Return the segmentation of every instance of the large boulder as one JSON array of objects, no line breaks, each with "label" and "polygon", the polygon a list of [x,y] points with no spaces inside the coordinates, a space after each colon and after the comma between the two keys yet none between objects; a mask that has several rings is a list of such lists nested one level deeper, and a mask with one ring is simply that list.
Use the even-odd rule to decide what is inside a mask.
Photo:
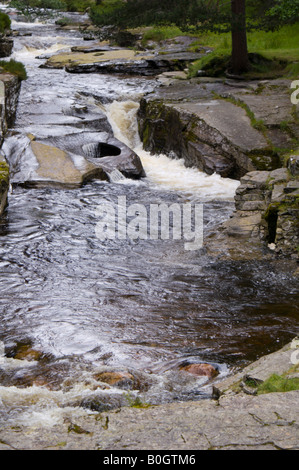
[{"label": "large boulder", "polygon": [[[125,177],[132,178],[139,178],[145,176],[141,161],[137,155],[117,139],[110,138],[108,133],[82,133],[74,134],[37,140],[33,135],[12,135],[5,140],[3,149],[10,164],[12,182],[36,187],[45,186],[62,186],[72,188],[81,186],[87,182],[95,179],[108,181],[113,179],[112,173],[116,171]],[[119,149],[119,155],[109,156],[100,158],[89,150],[96,149],[100,142],[109,143],[112,149]]]},{"label": "large boulder", "polygon": [[289,95],[291,81],[278,80],[268,83],[226,81],[209,78],[188,80],[168,80],[166,86],[162,86],[154,92],[143,97],[138,115],[139,131],[145,149],[155,153],[163,153],[183,158],[187,166],[195,167],[209,174],[216,172],[222,176],[239,179],[247,173],[255,170],[264,171],[271,171],[281,167],[282,163],[278,149],[293,149],[294,139],[299,132]]}]

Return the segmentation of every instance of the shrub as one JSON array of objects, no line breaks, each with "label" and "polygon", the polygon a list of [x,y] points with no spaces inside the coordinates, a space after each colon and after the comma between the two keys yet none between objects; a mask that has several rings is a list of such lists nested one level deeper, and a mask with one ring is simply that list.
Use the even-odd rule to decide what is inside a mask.
[{"label": "shrub", "polygon": [[67,11],[74,12],[79,11],[77,12],[82,12],[86,11],[87,8],[94,6],[95,3],[94,0],[63,0],[65,4],[65,8]]},{"label": "shrub", "polygon": [[0,33],[4,34],[3,33],[7,30],[10,29],[11,25],[11,21],[8,15],[4,14],[5,13],[0,12]]},{"label": "shrub", "polygon": [[9,61],[0,60],[0,66],[3,70],[19,77],[20,80],[26,80],[27,78],[27,73],[25,68],[23,64],[12,59]]}]

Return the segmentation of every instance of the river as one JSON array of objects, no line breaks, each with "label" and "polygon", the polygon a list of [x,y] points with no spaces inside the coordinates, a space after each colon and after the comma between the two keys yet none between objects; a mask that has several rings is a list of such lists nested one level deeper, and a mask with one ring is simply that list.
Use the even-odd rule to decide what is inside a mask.
[{"label": "river", "polygon": [[[13,22],[12,28],[21,34],[16,38],[12,57],[25,63],[29,80],[23,82],[17,118],[13,132],[61,138],[74,131],[68,110],[75,106],[97,107],[106,113],[115,135],[139,154],[147,175],[143,180],[122,179],[114,182],[94,181],[76,189],[50,188],[27,188],[20,184],[22,176],[11,160],[13,177],[8,209],[0,221],[0,419],[15,425],[24,423],[55,424],[74,414],[92,413],[138,402],[156,404],[174,401],[197,400],[210,396],[210,384],[205,379],[181,371],[180,367],[187,363],[208,362],[218,368],[221,377],[280,347],[295,336],[298,319],[298,292],[297,283],[286,263],[255,261],[219,261],[206,255],[204,250],[186,251],[182,240],[108,240],[101,242],[96,235],[97,209],[103,199],[115,205],[120,197],[126,196],[128,204],[166,204],[191,202],[204,204],[204,234],[216,232],[220,223],[228,219],[234,209],[233,197],[239,182],[224,179],[217,175],[208,176],[195,169],[185,168],[183,162],[160,155],[151,155],[143,150],[138,137],[136,118],[140,97],[158,86],[156,79],[130,78],[94,74],[69,74],[62,70],[52,70],[40,68],[47,54],[84,44],[79,31],[63,31],[52,24]],[[109,386],[99,380],[100,374],[109,371],[125,373],[129,378],[124,387]],[[21,357],[15,353],[27,349],[40,352],[39,357]]]}]

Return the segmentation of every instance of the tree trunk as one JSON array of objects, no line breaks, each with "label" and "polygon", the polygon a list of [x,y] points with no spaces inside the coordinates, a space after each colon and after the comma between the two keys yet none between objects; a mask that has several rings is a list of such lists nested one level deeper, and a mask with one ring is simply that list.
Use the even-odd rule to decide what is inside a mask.
[{"label": "tree trunk", "polygon": [[239,75],[243,73],[248,71],[249,67],[248,51],[247,44],[246,19],[246,0],[231,0],[232,22],[232,67],[231,72],[235,75]]}]

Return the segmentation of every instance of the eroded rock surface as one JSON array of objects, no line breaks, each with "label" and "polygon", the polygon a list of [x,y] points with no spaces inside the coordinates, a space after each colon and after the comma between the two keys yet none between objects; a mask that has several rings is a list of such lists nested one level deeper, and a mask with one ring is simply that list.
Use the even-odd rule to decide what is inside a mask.
[{"label": "eroded rock surface", "polygon": [[236,82],[229,80],[207,79],[175,80],[168,82],[168,86],[161,86],[155,93],[144,97],[138,114],[140,134],[146,149],[158,153],[174,154],[184,159],[187,166],[194,166],[210,174],[216,172],[225,177],[240,178],[248,172],[256,170],[269,171],[282,167],[282,162],[276,148],[293,149],[298,117],[295,115],[289,96],[291,82],[287,80],[275,80],[271,82]]}]

